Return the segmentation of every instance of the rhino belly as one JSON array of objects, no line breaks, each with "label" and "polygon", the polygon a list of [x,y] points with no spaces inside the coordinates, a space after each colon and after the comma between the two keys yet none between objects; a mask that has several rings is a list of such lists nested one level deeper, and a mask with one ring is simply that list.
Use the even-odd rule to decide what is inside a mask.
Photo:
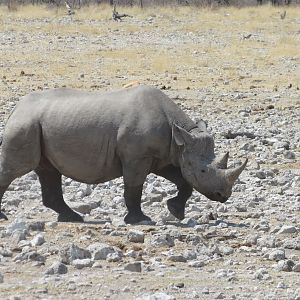
[{"label": "rhino belly", "polygon": [[116,154],[116,139],[113,135],[109,135],[104,132],[99,132],[95,135],[90,132],[87,134],[80,134],[77,132],[63,134],[63,133],[56,132],[56,134],[43,135],[44,143],[44,154],[49,161],[64,175],[78,181],[88,183],[101,183],[122,176],[122,171],[120,159]]}]

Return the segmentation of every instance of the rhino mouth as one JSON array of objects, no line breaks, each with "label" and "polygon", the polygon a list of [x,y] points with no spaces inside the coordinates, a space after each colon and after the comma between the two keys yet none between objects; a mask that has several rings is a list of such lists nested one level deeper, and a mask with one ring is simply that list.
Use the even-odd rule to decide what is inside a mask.
[{"label": "rhino mouth", "polygon": [[221,192],[215,192],[213,193],[208,193],[204,194],[207,198],[213,201],[219,202],[221,203],[225,203],[229,198],[229,196],[225,196],[220,193]]}]

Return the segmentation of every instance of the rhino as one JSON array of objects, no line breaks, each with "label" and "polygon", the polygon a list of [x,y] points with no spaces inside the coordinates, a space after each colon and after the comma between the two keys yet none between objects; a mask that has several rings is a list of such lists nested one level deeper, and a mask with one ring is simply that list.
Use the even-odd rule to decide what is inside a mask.
[{"label": "rhino", "polygon": [[194,189],[213,201],[224,202],[231,196],[233,185],[247,164],[247,158],[241,166],[227,169],[228,153],[216,158],[214,151],[214,141],[203,120],[195,122],[159,89],[153,87],[140,85],[140,86],[103,93],[97,92],[89,92],[66,88],[52,89],[34,92],[22,97],[9,117],[4,130],[0,163],[0,218],[7,219],[1,208],[1,202],[3,195],[13,180],[31,171],[35,171],[40,181],[43,204],[57,213],[59,222],[82,222],[83,218],[64,202],[62,190],[62,175],[87,184],[99,184],[123,176],[124,186],[124,195],[127,212],[124,221],[129,224],[151,220],[141,210],[141,200],[143,185],[149,172],[163,177],[175,184],[178,190],[177,195],[167,201],[167,206],[171,214],[180,220],[184,218],[185,204]]}]

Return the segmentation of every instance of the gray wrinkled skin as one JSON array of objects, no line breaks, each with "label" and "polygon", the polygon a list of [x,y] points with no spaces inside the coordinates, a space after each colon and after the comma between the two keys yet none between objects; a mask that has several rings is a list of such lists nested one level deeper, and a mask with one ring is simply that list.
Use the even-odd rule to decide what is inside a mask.
[{"label": "gray wrinkled skin", "polygon": [[[58,213],[58,221],[82,221],[81,217],[67,206],[63,199],[61,187],[61,174],[84,183],[101,183],[122,176],[124,180],[124,195],[128,212],[124,220],[128,223],[135,223],[150,219],[141,212],[140,204],[143,184],[147,175],[151,172],[164,177],[176,184],[178,188],[178,195],[168,201],[168,208],[173,215],[180,219],[184,218],[184,207],[194,188],[212,200],[224,202],[230,197],[233,184],[246,165],[246,161],[241,167],[226,171],[228,155],[220,159],[215,159],[213,139],[207,131],[203,120],[197,125],[161,91],[151,87],[140,86],[133,88],[120,90],[103,94],[86,92],[68,89],[57,89],[32,93],[22,98],[8,120],[4,132],[0,165],[0,200],[11,182],[16,178],[34,170],[38,175],[41,183],[43,203]],[[0,217],[7,218],[1,212]]]}]

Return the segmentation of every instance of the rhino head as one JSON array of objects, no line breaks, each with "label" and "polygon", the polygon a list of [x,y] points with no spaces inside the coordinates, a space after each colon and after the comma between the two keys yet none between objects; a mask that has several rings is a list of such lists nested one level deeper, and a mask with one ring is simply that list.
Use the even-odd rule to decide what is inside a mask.
[{"label": "rhino head", "polygon": [[172,135],[173,141],[177,146],[179,158],[179,163],[181,170],[183,176],[189,184],[199,192],[211,200],[223,203],[226,202],[231,195],[234,183],[244,169],[247,163],[247,158],[241,166],[231,169],[227,168],[229,153],[226,153],[223,157],[216,158],[214,152],[214,142],[212,136],[207,132],[205,123],[201,121],[198,127],[188,132],[184,129],[174,124],[172,130]]}]

